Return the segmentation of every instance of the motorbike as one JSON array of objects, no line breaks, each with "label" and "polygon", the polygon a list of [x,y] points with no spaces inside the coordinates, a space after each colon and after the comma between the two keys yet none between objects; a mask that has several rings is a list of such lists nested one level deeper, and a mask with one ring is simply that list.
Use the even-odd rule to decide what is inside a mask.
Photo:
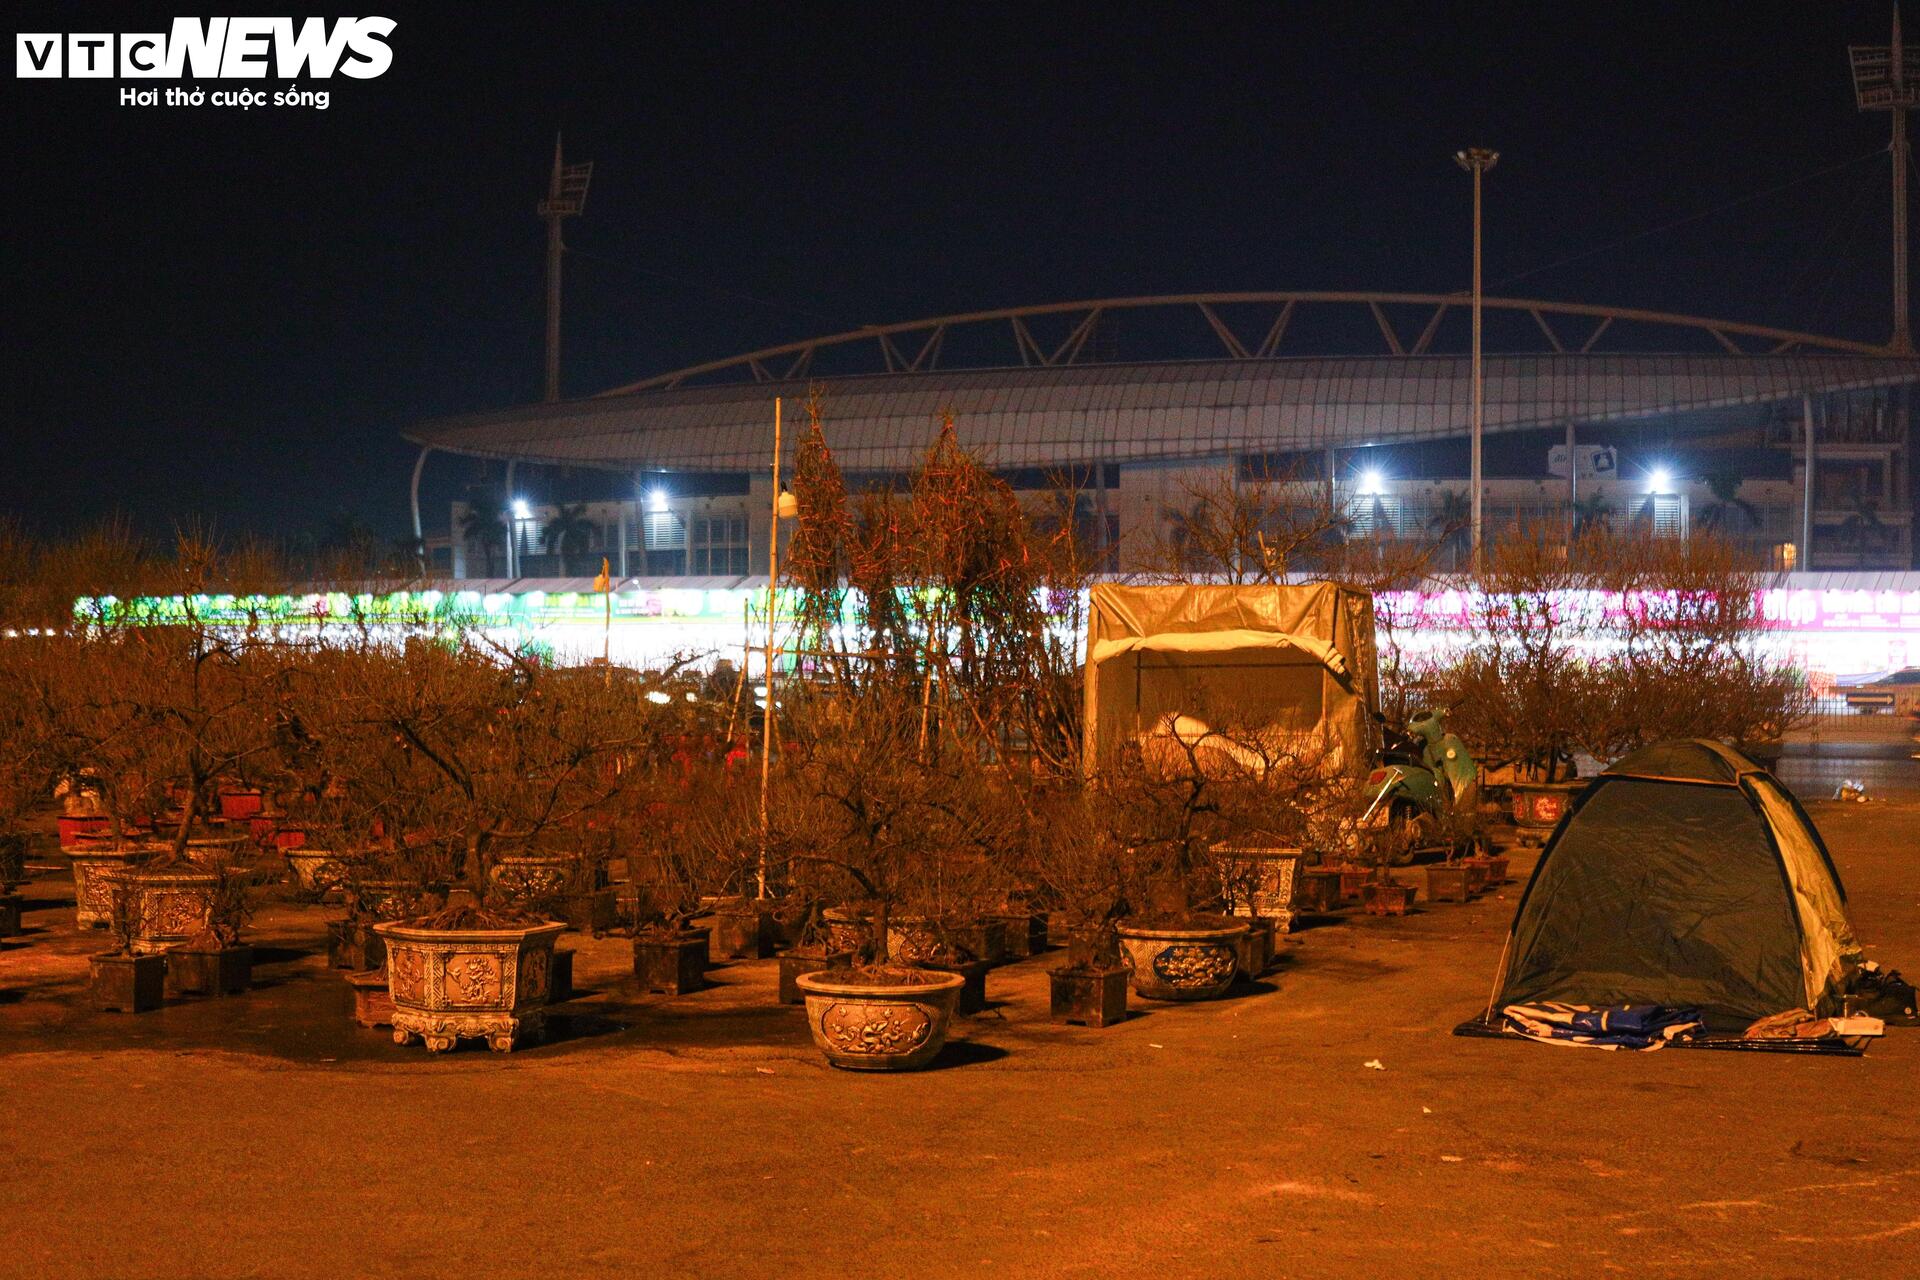
[{"label": "motorbike", "polygon": [[1479,769],[1462,740],[1445,729],[1445,710],[1428,710],[1410,718],[1403,729],[1396,729],[1379,717],[1384,732],[1379,764],[1369,773],[1367,785],[1373,799],[1359,821],[1363,828],[1383,825],[1412,827],[1416,839],[1404,842],[1398,862],[1410,861],[1413,846],[1433,843],[1454,813],[1473,815],[1479,806]]}]

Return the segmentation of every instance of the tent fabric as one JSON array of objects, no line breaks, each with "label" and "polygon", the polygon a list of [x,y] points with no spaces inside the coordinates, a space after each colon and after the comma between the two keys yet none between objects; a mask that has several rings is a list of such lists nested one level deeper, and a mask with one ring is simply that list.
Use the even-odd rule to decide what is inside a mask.
[{"label": "tent fabric", "polygon": [[1103,582],[1091,588],[1085,687],[1085,759],[1092,771],[1125,740],[1142,738],[1176,717],[1199,723],[1229,715],[1310,739],[1339,768],[1358,769],[1369,759],[1376,692],[1373,601],[1370,594],[1334,584],[1180,584],[1148,587]]},{"label": "tent fabric", "polygon": [[[1550,840],[1517,909],[1496,1006],[1553,1002],[1595,1006],[1636,1004],[1699,1008],[1711,1030],[1736,1030],[1787,1008],[1830,1013],[1844,982],[1844,967],[1858,956],[1837,883],[1812,829],[1770,775],[1751,766],[1735,780],[1707,783],[1674,776],[1643,777],[1611,770],[1597,778]],[[1727,757],[1675,748],[1652,758],[1661,769],[1688,762],[1704,768]]]},{"label": "tent fabric", "polygon": [[1702,781],[1732,783],[1742,774],[1757,771],[1760,766],[1735,750],[1721,743],[1706,739],[1690,739],[1652,744],[1624,756],[1606,769],[1606,773],[1646,777],[1681,778]]}]

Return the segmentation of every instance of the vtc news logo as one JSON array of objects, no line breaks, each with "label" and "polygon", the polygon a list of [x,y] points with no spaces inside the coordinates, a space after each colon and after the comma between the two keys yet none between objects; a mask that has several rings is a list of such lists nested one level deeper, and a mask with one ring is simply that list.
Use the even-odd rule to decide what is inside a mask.
[{"label": "vtc news logo", "polygon": [[337,74],[357,79],[377,78],[391,67],[393,53],[385,41],[397,24],[386,17],[337,18],[330,29],[325,18],[220,17],[203,19],[175,18],[168,33],[16,33],[16,78],[210,79],[327,78]]}]

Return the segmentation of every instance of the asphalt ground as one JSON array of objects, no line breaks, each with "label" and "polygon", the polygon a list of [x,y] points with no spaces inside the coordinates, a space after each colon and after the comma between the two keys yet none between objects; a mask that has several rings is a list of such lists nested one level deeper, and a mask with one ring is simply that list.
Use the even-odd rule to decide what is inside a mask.
[{"label": "asphalt ground", "polygon": [[[85,1009],[86,956],[102,938],[75,932],[67,875],[51,859],[27,888],[29,931],[0,954],[0,1276],[1123,1276],[1920,1275],[1920,1030],[1892,1030],[1860,1059],[1668,1050],[1639,1055],[1454,1037],[1451,1028],[1483,1007],[1520,883],[1468,905],[1436,904],[1398,921],[1351,915],[1303,922],[1269,975],[1215,1004],[1135,1006],[1128,1022],[1098,1031],[1050,1023],[1045,975],[1060,952],[994,970],[988,1012],[962,1021],[935,1069],[902,1077],[834,1072],[811,1047],[800,1010],[777,1005],[773,961],[725,963],[705,991],[677,998],[636,995],[624,939],[574,938],[578,989],[547,1043],[499,1056],[475,1046],[437,1057],[351,1024],[346,984],[324,965],[324,909],[274,900],[255,921],[257,990],[130,1017]],[[1847,883],[1855,929],[1872,958],[1920,972],[1920,798],[1811,804]]]}]

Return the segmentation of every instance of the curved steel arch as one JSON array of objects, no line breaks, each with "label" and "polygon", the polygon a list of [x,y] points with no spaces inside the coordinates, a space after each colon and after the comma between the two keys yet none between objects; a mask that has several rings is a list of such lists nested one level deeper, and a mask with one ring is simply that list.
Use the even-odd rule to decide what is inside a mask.
[{"label": "curved steel arch", "polygon": [[[816,353],[825,348],[875,342],[886,373],[934,372],[948,330],[957,327],[1007,322],[1023,367],[1076,364],[1101,315],[1112,311],[1195,307],[1232,359],[1265,359],[1277,356],[1296,309],[1307,304],[1365,305],[1379,328],[1388,354],[1402,356],[1427,355],[1442,318],[1452,309],[1471,306],[1470,294],[1297,291],[1177,294],[1075,301],[968,313],[876,326],[779,345],[666,373],[599,393],[606,397],[682,385],[687,379],[725,372],[743,372],[754,382],[788,381],[805,376]],[[1483,297],[1484,308],[1530,314],[1554,354],[1589,354],[1616,320],[1705,332],[1731,354],[1777,354],[1798,348],[1859,355],[1892,355],[1886,346],[1815,334],[1667,312],[1518,298]],[[1279,309],[1259,342],[1249,346],[1215,310],[1216,306],[1265,303]],[[1035,317],[1080,314],[1081,318],[1063,341],[1049,349],[1038,341],[1025,321]],[[1389,305],[1433,308],[1419,334],[1408,344],[1383,310]],[[1596,322],[1574,348],[1554,327],[1547,317],[1582,317]],[[1740,337],[1770,344],[1763,352],[1741,346]],[[916,343],[895,341],[917,336]]]}]

